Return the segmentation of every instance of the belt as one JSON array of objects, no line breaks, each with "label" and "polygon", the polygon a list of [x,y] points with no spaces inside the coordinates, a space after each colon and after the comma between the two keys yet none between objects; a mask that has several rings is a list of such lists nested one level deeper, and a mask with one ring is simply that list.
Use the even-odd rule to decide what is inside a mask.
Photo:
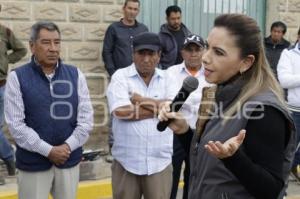
[{"label": "belt", "polygon": [[4,80],[0,80],[0,87],[4,86],[6,83],[6,79],[2,79]]}]

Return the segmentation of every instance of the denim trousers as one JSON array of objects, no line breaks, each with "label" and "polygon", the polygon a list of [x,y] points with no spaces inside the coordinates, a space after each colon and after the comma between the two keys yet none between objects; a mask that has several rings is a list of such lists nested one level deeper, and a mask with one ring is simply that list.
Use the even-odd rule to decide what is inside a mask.
[{"label": "denim trousers", "polygon": [[294,167],[298,165],[300,165],[300,149],[299,145],[300,139],[300,112],[293,112],[292,114],[294,121],[295,126],[296,126],[297,142],[297,146],[298,146],[294,157],[293,166]]},{"label": "denim trousers", "polygon": [[14,159],[14,152],[12,147],[6,137],[5,137],[2,129],[4,124],[4,96],[5,86],[1,86],[3,87],[0,87],[0,157],[4,162],[9,161]]}]

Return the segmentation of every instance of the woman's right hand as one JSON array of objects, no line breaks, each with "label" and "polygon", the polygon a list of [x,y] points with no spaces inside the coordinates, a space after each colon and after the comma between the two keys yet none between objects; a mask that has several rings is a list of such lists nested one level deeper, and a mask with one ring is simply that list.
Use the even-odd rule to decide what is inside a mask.
[{"label": "woman's right hand", "polygon": [[178,112],[169,112],[171,111],[170,107],[171,101],[168,101],[161,104],[160,109],[158,116],[158,119],[161,121],[166,121],[170,119],[172,119],[171,123],[167,126],[176,134],[183,134],[187,132],[189,128],[189,126],[184,118],[182,113]]}]

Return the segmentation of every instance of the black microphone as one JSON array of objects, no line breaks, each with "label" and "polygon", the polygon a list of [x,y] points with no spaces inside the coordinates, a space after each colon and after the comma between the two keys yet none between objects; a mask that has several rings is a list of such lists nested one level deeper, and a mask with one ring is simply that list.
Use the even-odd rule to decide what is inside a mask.
[{"label": "black microphone", "polygon": [[[199,83],[196,77],[189,76],[184,79],[183,84],[177,95],[175,97],[170,105],[171,111],[172,112],[177,112],[181,108],[183,104],[190,94],[192,92],[198,88]],[[167,120],[169,121],[160,121],[157,125],[157,130],[162,131],[164,131],[170,123],[173,120],[171,119]]]}]

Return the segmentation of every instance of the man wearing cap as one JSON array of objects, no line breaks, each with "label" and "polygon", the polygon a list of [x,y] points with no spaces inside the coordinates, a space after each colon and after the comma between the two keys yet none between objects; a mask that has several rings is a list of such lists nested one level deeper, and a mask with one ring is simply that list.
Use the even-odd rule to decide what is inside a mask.
[{"label": "man wearing cap", "polygon": [[[19,39],[17,39],[13,32],[8,28],[0,24],[0,157],[6,165],[7,169],[9,175],[15,175],[15,168],[14,153],[13,149],[8,141],[4,135],[2,128],[4,124],[4,93],[8,68],[8,64],[17,62],[23,58],[26,55],[27,51],[26,47],[22,43]],[[0,173],[0,185],[6,184],[4,178]],[[1,3],[0,5],[0,12],[1,10]]]},{"label": "man wearing cap", "polygon": [[[188,122],[191,128],[195,129],[196,123],[198,116],[198,109],[201,101],[202,93],[202,88],[206,87],[211,85],[205,81],[204,73],[204,69],[202,66],[202,57],[204,50],[204,41],[200,36],[192,34],[185,38],[181,52],[184,61],[180,64],[172,66],[167,69],[167,73],[174,76],[177,81],[171,84],[178,90],[181,88],[184,79],[188,76],[193,76],[197,78],[199,82],[199,86],[196,90],[192,92],[183,105],[180,111],[182,112],[185,118]],[[177,192],[180,176],[182,164],[185,161],[184,180],[183,199],[188,199],[189,174],[190,176],[189,163],[189,154],[186,154],[179,141],[176,135],[174,133],[173,148],[173,155],[172,159],[173,169],[173,182],[171,195],[170,199],[176,199]]]},{"label": "man wearing cap", "polygon": [[112,167],[112,178],[113,198],[122,199],[141,199],[142,195],[146,199],[165,199],[170,197],[172,178],[172,152],[173,136],[171,130],[167,129],[163,132],[159,132],[156,128],[158,121],[157,117],[158,109],[161,103],[174,97],[176,93],[175,89],[171,87],[170,80],[164,71],[157,68],[160,57],[160,41],[158,35],[154,33],[146,32],[136,36],[133,41],[133,64],[115,72],[107,89],[107,95],[110,111],[114,116],[113,120],[114,144],[112,148],[112,153],[114,160]]},{"label": "man wearing cap", "polygon": [[[138,16],[140,9],[140,0],[125,0],[122,10],[123,12],[123,18],[119,21],[112,23],[107,29],[103,42],[102,58],[105,65],[105,68],[110,78],[116,70],[129,66],[132,62],[132,41],[135,36],[136,35],[143,32],[148,32],[148,28],[144,24],[137,21],[136,18]],[[109,149],[111,150],[112,145],[114,140],[113,136],[113,132],[111,130],[111,122],[112,118],[110,118],[109,123],[109,135],[108,139]],[[112,161],[111,152],[109,150],[110,154],[106,159],[106,161],[110,162]]]}]

